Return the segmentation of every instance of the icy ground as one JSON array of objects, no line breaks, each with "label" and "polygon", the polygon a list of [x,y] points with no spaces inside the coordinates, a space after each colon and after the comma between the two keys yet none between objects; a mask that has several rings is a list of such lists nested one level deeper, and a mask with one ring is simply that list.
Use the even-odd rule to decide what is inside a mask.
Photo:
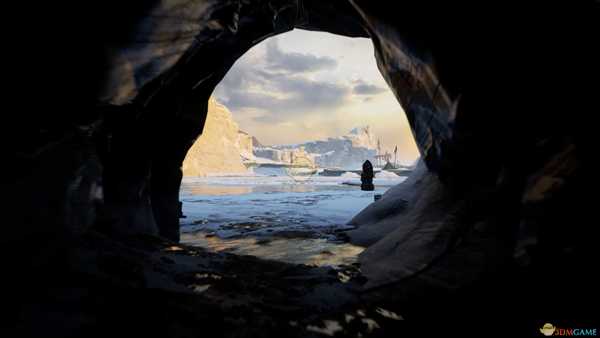
[{"label": "icy ground", "polygon": [[352,228],[345,224],[356,214],[374,200],[374,195],[384,193],[388,188],[406,179],[383,171],[374,181],[377,190],[370,192],[361,191],[359,175],[350,173],[340,177],[291,177],[277,172],[272,175],[226,176],[222,177],[184,178],[180,195],[183,205],[183,212],[188,217],[181,220],[182,243],[202,247],[215,251],[224,251],[301,264],[320,265],[347,265],[355,262],[357,256],[364,248],[345,243],[340,231]]}]

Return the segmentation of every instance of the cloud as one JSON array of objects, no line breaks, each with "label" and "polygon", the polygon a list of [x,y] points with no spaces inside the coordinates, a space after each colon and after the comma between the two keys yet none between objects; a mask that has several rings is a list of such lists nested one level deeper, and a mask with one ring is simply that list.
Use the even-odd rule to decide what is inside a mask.
[{"label": "cloud", "polygon": [[[306,76],[304,72],[288,71],[302,63],[296,61],[292,62],[294,66],[284,69],[278,65],[274,70],[269,64],[265,65],[263,59],[258,62],[238,62],[232,67],[216,90],[215,94],[218,100],[234,111],[251,108],[262,110],[264,114],[255,119],[259,122],[268,122],[272,123],[285,121],[298,116],[324,110],[334,110],[344,105],[351,94],[352,88],[349,84],[321,81],[316,81]],[[326,63],[321,62],[321,65],[310,68],[315,69]],[[307,60],[313,57],[317,59],[325,59],[312,56],[305,59]],[[301,66],[305,69],[309,66]],[[294,53],[283,53],[287,55]]]},{"label": "cloud", "polygon": [[[397,144],[399,159],[408,162],[419,155],[403,111],[378,71],[373,55],[372,43],[365,39],[350,39],[323,33],[296,30],[263,41],[238,60],[215,90],[214,97],[229,108],[242,129],[255,136],[265,144],[284,144],[299,143],[343,134],[357,125],[371,124],[375,134],[381,137],[383,148],[392,151]],[[349,39],[342,43],[336,42],[336,39]]]},{"label": "cloud", "polygon": [[313,81],[300,76],[296,76],[290,77],[284,76],[275,80],[272,85],[286,96],[281,97],[265,93],[255,107],[262,108],[267,111],[263,116],[256,118],[257,122],[282,122],[298,116],[324,110],[334,110],[344,105],[346,100],[349,97],[350,89],[340,84]]},{"label": "cloud", "polygon": [[337,61],[333,58],[305,53],[299,53],[283,51],[280,47],[277,39],[273,38],[266,41],[261,53],[252,58],[242,58],[232,67],[216,90],[215,94],[217,99],[233,111],[239,111],[247,109],[259,110],[262,115],[254,118],[256,122],[275,123],[288,121],[317,112],[334,111],[347,104],[352,95],[358,96],[362,102],[368,102],[375,96],[388,90],[388,89],[363,80],[357,80],[350,82],[317,81],[313,79],[314,73],[327,71],[338,66]]},{"label": "cloud", "polygon": [[354,81],[355,84],[352,91],[356,95],[376,95],[387,91],[388,89],[386,88],[377,86],[372,84],[366,83],[360,80],[356,80],[358,81]]},{"label": "cloud", "polygon": [[266,46],[266,59],[267,65],[270,69],[288,72],[313,72],[332,69],[336,68],[338,64],[336,60],[332,58],[324,56],[318,56],[306,53],[288,52],[284,52],[279,48],[278,40],[275,38],[267,41]]}]

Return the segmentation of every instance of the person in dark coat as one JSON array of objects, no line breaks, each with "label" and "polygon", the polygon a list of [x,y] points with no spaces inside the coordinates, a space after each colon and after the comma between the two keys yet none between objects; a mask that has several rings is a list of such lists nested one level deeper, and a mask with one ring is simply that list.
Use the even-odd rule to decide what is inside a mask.
[{"label": "person in dark coat", "polygon": [[373,181],[374,175],[373,167],[370,161],[366,160],[363,164],[362,166],[361,181],[361,190],[366,191],[373,191],[374,189]]}]

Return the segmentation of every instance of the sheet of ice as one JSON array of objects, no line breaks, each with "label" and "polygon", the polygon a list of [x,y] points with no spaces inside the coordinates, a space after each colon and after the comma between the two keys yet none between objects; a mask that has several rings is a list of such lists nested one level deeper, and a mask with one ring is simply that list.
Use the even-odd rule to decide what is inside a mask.
[{"label": "sheet of ice", "polygon": [[340,243],[337,231],[350,228],[346,223],[356,214],[374,200],[374,194],[381,194],[390,187],[403,181],[399,176],[375,180],[376,191],[364,192],[357,187],[341,184],[350,180],[360,185],[360,177],[355,174],[342,177],[329,177],[319,176],[309,177],[307,181],[299,182],[288,176],[269,176],[260,174],[253,176],[240,176],[184,178],[180,195],[183,206],[183,213],[188,217],[182,220],[182,242],[218,251],[224,250],[272,259],[279,259],[295,263],[320,264],[345,264],[351,262],[362,249],[346,243]]},{"label": "sheet of ice", "polygon": [[242,255],[250,255],[267,259],[284,261],[289,263],[322,266],[326,265],[330,266],[334,266],[343,264],[348,265],[354,263],[358,254],[362,252],[365,248],[347,243],[334,243],[326,239],[318,238],[293,238],[285,239],[275,238],[268,240],[258,239],[254,237],[245,237],[224,239],[216,237],[207,237],[197,233],[185,233],[183,237],[187,245],[199,246],[217,252],[230,252]]},{"label": "sheet of ice", "polygon": [[384,170],[381,170],[375,174],[375,178],[378,179],[394,179],[399,176],[398,175],[392,172]]},{"label": "sheet of ice", "polygon": [[[184,177],[182,184],[182,193],[185,193],[186,186],[195,185],[226,185],[230,186],[241,185],[247,186],[268,185],[296,185],[301,184],[309,186],[328,186],[335,187],[347,182],[357,183],[360,184],[360,175],[348,171],[341,176],[322,176],[316,175],[307,177],[300,183],[293,177],[289,176],[283,168],[255,168],[253,173],[241,175],[231,174],[224,176],[190,177]],[[377,172],[373,182],[377,186],[388,188],[404,181],[406,177],[398,176],[394,173],[386,172],[384,174]]]},{"label": "sheet of ice", "polygon": [[352,172],[347,172],[343,174],[340,177],[346,180],[349,179],[360,179],[360,175],[356,173]]}]

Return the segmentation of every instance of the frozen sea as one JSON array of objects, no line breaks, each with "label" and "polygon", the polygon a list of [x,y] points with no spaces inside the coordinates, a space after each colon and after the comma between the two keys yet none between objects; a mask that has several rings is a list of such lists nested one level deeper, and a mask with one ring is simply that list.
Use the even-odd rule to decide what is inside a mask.
[{"label": "frozen sea", "polygon": [[188,217],[181,220],[182,243],[202,247],[212,251],[223,251],[298,264],[319,265],[345,265],[354,263],[363,248],[345,242],[340,231],[350,229],[347,224],[351,218],[373,201],[375,194],[382,194],[392,186],[401,183],[405,178],[386,172],[377,174],[375,180],[375,191],[366,192],[360,190],[360,178],[356,174],[348,173],[340,177],[311,176],[307,177],[296,177],[276,172],[271,173],[242,176],[184,177],[179,199],[183,202],[183,213]]}]

